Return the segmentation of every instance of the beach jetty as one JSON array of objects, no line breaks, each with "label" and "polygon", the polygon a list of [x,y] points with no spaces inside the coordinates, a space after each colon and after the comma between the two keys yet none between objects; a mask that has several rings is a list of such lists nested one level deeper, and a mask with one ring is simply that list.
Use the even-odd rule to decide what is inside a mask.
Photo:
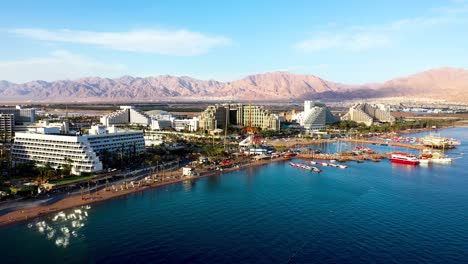
[{"label": "beach jetty", "polygon": [[385,144],[386,145],[391,146],[402,147],[410,149],[414,149],[421,150],[427,148],[427,146],[422,145],[414,144],[399,142],[385,142],[376,140],[362,139],[341,139],[341,141],[346,141],[352,143],[364,144],[381,145]]},{"label": "beach jetty", "polygon": [[353,154],[345,155],[347,154],[342,155],[320,154],[299,154],[298,153],[297,158],[307,159],[326,160],[336,160],[341,162],[352,161],[364,161],[366,160],[375,161],[388,158],[390,155],[390,153],[385,153],[383,154],[377,154],[355,155],[351,155]]}]

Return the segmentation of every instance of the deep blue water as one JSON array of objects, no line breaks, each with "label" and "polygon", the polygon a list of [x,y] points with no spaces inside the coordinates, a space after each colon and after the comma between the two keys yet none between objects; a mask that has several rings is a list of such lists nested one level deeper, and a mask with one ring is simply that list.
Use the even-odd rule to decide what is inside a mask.
[{"label": "deep blue water", "polygon": [[[86,263],[90,262],[111,263],[137,262],[184,263],[416,263],[468,263],[468,129],[455,128],[442,131],[442,135],[461,139],[464,145],[447,153],[458,158],[453,164],[424,167],[393,165],[388,162],[348,163],[349,169],[325,168],[320,175],[288,166],[283,162],[154,189],[94,205],[90,209],[82,208],[82,220],[52,220],[54,215],[11,226],[0,228],[1,263],[52,262]],[[43,221],[45,231],[41,233],[38,226]],[[371,146],[388,152],[391,148]],[[76,224],[83,227],[72,227],[72,221]],[[70,215],[74,210],[68,210],[65,214]],[[69,234],[63,229],[65,225],[69,230]]]}]

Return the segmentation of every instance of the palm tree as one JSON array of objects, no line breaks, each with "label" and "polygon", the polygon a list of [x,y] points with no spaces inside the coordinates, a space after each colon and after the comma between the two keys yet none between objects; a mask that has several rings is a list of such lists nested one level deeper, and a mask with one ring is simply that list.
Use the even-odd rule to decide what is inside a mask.
[{"label": "palm tree", "polygon": [[53,173],[53,170],[49,163],[48,163],[44,166],[38,167],[39,174],[39,178],[38,178],[41,183],[41,184],[47,182],[50,178]]},{"label": "palm tree", "polygon": [[70,176],[70,175],[72,168],[72,164],[73,160],[69,159],[71,158],[65,157],[64,160],[66,164],[64,166],[63,164],[62,170],[62,174],[63,172],[64,176]]}]

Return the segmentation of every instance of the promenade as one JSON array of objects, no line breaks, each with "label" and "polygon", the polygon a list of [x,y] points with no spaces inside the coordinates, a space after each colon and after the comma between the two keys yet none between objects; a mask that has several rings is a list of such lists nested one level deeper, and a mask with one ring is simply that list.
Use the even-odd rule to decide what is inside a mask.
[{"label": "promenade", "polygon": [[35,218],[67,209],[80,206],[87,205],[127,195],[132,193],[141,192],[153,188],[185,181],[189,180],[193,180],[205,177],[217,175],[230,172],[244,168],[264,165],[273,162],[286,160],[282,158],[264,160],[252,161],[241,166],[223,169],[224,170],[207,170],[205,169],[199,170],[199,176],[182,177],[182,169],[169,172],[151,175],[145,179],[140,180],[132,183],[128,182],[111,185],[91,193],[77,193],[50,204],[15,210],[0,216],[0,226],[30,220]]}]

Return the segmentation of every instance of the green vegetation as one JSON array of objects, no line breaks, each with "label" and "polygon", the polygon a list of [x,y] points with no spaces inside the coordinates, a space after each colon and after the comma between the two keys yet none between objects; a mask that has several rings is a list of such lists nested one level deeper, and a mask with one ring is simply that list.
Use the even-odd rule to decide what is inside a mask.
[{"label": "green vegetation", "polygon": [[93,173],[92,175],[88,175],[76,176],[60,179],[52,180],[48,182],[51,184],[55,184],[59,185],[68,184],[81,181],[89,180],[95,177],[95,176]]},{"label": "green vegetation", "polygon": [[211,145],[213,144],[209,144],[203,146],[202,152],[210,157],[215,157],[224,156],[225,152],[224,150],[224,146],[219,144]]},{"label": "green vegetation", "polygon": [[280,145],[275,147],[277,151],[280,151],[281,152],[286,150],[288,148],[284,145]]}]

